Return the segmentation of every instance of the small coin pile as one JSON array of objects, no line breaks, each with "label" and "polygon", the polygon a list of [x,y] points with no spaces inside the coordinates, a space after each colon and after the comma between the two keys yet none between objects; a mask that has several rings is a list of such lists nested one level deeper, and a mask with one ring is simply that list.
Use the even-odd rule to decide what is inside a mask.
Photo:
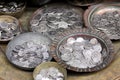
[{"label": "small coin pile", "polygon": [[10,59],[14,64],[24,67],[29,68],[33,68],[39,65],[40,63],[48,61],[48,60],[50,57],[50,55],[49,55],[47,46],[43,44],[37,44],[32,41],[27,41],[29,42],[24,42],[24,43],[20,45],[16,45],[14,49],[14,50],[11,51],[11,55],[12,55],[10,58]]},{"label": "small coin pile", "polygon": [[92,19],[91,23],[93,26],[94,27],[97,29],[104,31],[111,39],[115,39],[118,38],[119,40],[120,36],[120,13],[117,11],[109,11],[102,14],[103,15],[99,14],[95,14]]},{"label": "small coin pile", "polygon": [[21,10],[24,5],[24,3],[11,2],[0,2],[0,12],[16,12],[20,10]]},{"label": "small coin pile", "polygon": [[0,21],[0,39],[8,39],[12,38],[17,34],[15,30],[17,29],[18,25],[17,24],[13,22],[14,23],[10,23],[3,21],[5,22]]},{"label": "small coin pile", "polygon": [[58,5],[54,6],[53,6],[45,8],[42,10],[41,8],[37,15],[33,16],[32,20],[30,21],[31,29],[32,31],[37,32],[46,33],[50,35],[55,35],[57,31],[61,31],[67,28],[71,28],[75,27],[82,28],[83,25],[82,16],[81,14],[74,11],[75,10],[71,8],[64,6],[66,7],[62,6],[56,6]]},{"label": "small coin pile", "polygon": [[54,67],[51,67],[47,69],[42,69],[35,78],[35,80],[64,80],[64,76],[58,69]]},{"label": "small coin pile", "polygon": [[96,38],[93,38],[89,40],[85,40],[84,38],[80,37],[75,38],[71,37],[67,39],[67,42],[62,43],[59,48],[60,54],[61,59],[68,65],[73,66],[71,67],[84,68],[92,68],[96,66],[101,64],[103,61],[102,51],[102,47],[101,45]]}]

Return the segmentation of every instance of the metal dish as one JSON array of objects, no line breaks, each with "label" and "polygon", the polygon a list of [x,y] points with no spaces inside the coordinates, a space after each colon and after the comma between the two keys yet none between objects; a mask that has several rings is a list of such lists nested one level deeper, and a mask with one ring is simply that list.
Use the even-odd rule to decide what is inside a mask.
[{"label": "metal dish", "polygon": [[14,17],[6,15],[1,15],[0,18],[0,41],[3,42],[9,41],[15,37],[15,36],[19,35],[22,31],[20,23],[21,22],[17,21],[19,20]]},{"label": "metal dish", "polygon": [[5,2],[7,1],[3,2],[1,0],[0,5],[0,15],[8,15],[13,16],[17,18],[20,18],[24,11],[26,7],[26,2],[24,1],[18,1],[14,2],[14,1],[9,2],[11,1]]},{"label": "metal dish", "polygon": [[50,61],[52,58],[49,53],[50,49],[51,40],[48,38],[38,33],[34,33],[30,32],[29,33],[25,33],[20,35],[16,37],[11,41],[9,43],[6,50],[6,55],[9,61],[13,64],[19,68],[26,70],[32,70],[37,66],[43,62]]},{"label": "metal dish", "polygon": [[[112,43],[108,37],[103,33],[102,32],[89,29],[79,29],[69,30],[69,29],[65,31],[65,32],[57,34],[54,36],[56,37],[51,46],[51,53],[56,61],[63,67],[73,71],[80,72],[91,72],[100,70],[106,67],[110,64],[113,59],[115,54],[114,53],[113,47]],[[76,40],[81,42],[73,43],[72,44],[72,49],[71,46],[71,42],[77,41]],[[96,43],[102,46],[94,46],[91,44],[97,44]],[[94,59],[97,60],[101,60],[96,63],[94,63]],[[73,40],[74,38],[74,41],[71,41],[70,44],[68,44],[68,41]],[[73,45],[77,45],[77,47],[75,46],[73,46]],[[90,56],[94,56],[94,57],[90,57]],[[95,57],[95,53],[96,55],[96,57]],[[86,62],[85,64],[83,63]],[[93,41],[94,39],[94,43]],[[85,46],[84,44],[85,42]],[[94,51],[96,51],[96,53],[95,52]],[[81,55],[82,53],[82,57]],[[70,39],[71,38],[73,39]],[[93,53],[92,51],[93,50]],[[66,55],[68,56],[65,56]],[[89,57],[91,58],[88,58]]]},{"label": "metal dish", "polygon": [[88,8],[85,13],[84,16],[85,25],[90,28],[103,31],[104,32],[105,32],[110,39],[116,39],[114,40],[120,39],[120,24],[119,26],[120,21],[119,16],[120,18],[120,9],[119,11],[120,7],[120,4],[118,3],[114,3],[106,4],[108,3],[104,3],[102,4],[94,5]]},{"label": "metal dish", "polygon": [[52,5],[47,5],[42,8],[41,8],[34,12],[34,13],[29,22],[30,28],[29,26],[30,31],[37,32],[39,32],[45,35],[46,35],[52,39],[53,39],[55,34],[58,32],[63,32],[65,29],[70,28],[72,29],[77,28],[82,28],[83,26],[83,10],[81,8],[75,7],[69,5],[61,4],[50,4]]},{"label": "metal dish", "polygon": [[[67,73],[66,69],[65,69],[55,62],[47,62],[43,63],[36,67],[33,73],[33,76],[34,80],[35,80],[36,76],[40,73],[40,71],[44,69],[48,69],[52,67],[53,67],[59,70],[64,76],[64,80],[67,80]],[[47,74],[46,73],[46,75],[47,75]]]}]

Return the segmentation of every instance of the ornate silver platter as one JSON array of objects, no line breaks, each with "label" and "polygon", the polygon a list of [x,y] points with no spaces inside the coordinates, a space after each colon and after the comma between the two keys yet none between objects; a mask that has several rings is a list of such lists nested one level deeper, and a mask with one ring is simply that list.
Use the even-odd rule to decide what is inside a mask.
[{"label": "ornate silver platter", "polygon": [[100,70],[108,66],[111,62],[112,61],[115,54],[114,52],[112,43],[108,37],[103,33],[102,32],[89,29],[77,29],[71,30],[69,29],[61,33],[55,35],[55,39],[52,44],[51,47],[51,53],[57,62],[62,66],[70,70],[78,72],[91,72]]},{"label": "ornate silver platter", "polygon": [[9,43],[6,50],[6,55],[9,61],[16,66],[22,69],[27,70],[31,70],[35,68],[37,66],[43,62],[46,62],[51,60],[52,58],[49,53],[50,49],[51,40],[48,38],[38,33],[28,32],[30,33],[25,33],[20,35],[16,37],[11,41]]}]

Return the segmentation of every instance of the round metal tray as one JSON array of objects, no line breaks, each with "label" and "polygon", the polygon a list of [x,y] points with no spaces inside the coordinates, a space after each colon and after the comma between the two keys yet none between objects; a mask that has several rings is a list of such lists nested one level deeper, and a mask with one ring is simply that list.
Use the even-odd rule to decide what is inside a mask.
[{"label": "round metal tray", "polygon": [[[19,21],[19,20],[14,17],[7,15],[1,15],[0,18],[0,22],[7,24],[10,23],[11,24],[15,24],[17,26],[13,26],[16,28],[14,29],[16,30],[12,31],[14,35],[15,36],[19,35],[22,31],[21,25]],[[11,38],[4,39],[0,39],[0,42],[5,42],[9,41],[13,39],[13,37],[9,37]]]},{"label": "round metal tray", "polygon": [[[51,43],[51,41],[48,37],[44,36],[39,33],[27,32],[29,33],[24,33],[16,37],[12,40],[10,41],[6,49],[6,55],[9,61],[13,64],[19,68],[26,70],[32,70],[37,66],[34,66],[30,67],[32,66],[27,66],[27,67],[23,65],[19,65],[19,64],[14,62],[12,58],[13,54],[12,53],[14,49],[15,51],[16,47],[16,46],[21,45],[22,45],[23,47],[24,43],[29,42],[33,42],[38,45],[44,44],[45,45],[48,52],[49,53],[50,47],[49,47]],[[41,64],[43,62],[50,61],[52,58],[50,54],[49,55],[49,57],[45,60],[47,61],[42,61]],[[28,52],[26,53],[24,53],[28,55],[30,53]],[[21,49],[17,48],[18,51]],[[32,54],[34,55],[34,50]],[[28,45],[33,46],[31,44]],[[15,60],[18,62],[20,61]],[[32,56],[33,55],[29,56],[32,57]],[[38,62],[37,65],[39,65]],[[18,57],[20,57],[19,55]],[[35,60],[34,58],[33,60]]]},{"label": "round metal tray", "polygon": [[108,4],[106,3],[102,3],[104,4],[100,4],[94,5],[88,8],[85,13],[84,16],[85,25],[90,28],[103,31],[104,32],[105,32],[110,39],[116,39],[114,40],[120,39],[120,31],[119,27],[120,28],[119,24],[120,20],[119,22],[120,13],[120,9],[119,11],[120,7],[120,4],[118,3],[112,3]]},{"label": "round metal tray", "polygon": [[45,35],[49,35],[47,36],[50,37],[52,40],[54,36],[57,32],[61,32],[68,28],[74,29],[75,28],[82,28],[83,26],[83,10],[81,8],[75,7],[69,5],[61,4],[63,3],[59,4],[56,3],[56,4],[47,5],[41,8],[40,8],[36,11],[34,13],[29,22],[29,30],[35,32],[39,32]]},{"label": "round metal tray", "polygon": [[0,15],[8,15],[13,16],[17,18],[20,18],[22,15],[26,7],[26,2],[23,2],[24,5],[22,7],[19,11],[13,12],[2,12],[1,10]]},{"label": "round metal tray", "polygon": [[35,80],[35,78],[39,72],[43,69],[47,69],[51,67],[55,67],[56,68],[62,73],[63,73],[64,77],[64,80],[67,80],[67,70],[60,66],[58,63],[54,62],[45,62],[41,64],[36,67],[33,73],[33,77]]},{"label": "round metal tray", "polygon": [[[66,68],[73,71],[80,72],[91,72],[100,70],[106,67],[110,64],[113,59],[115,54],[114,52],[112,43],[108,37],[102,32],[89,29],[77,29],[71,30],[69,29],[63,32],[64,33],[59,33],[55,35],[55,39],[52,44],[51,47],[51,53],[56,61],[62,66],[65,68]],[[96,38],[101,45],[102,46],[102,50],[103,62],[101,64],[94,66],[96,67],[86,68],[80,68],[72,66],[68,64],[65,64],[67,63],[63,60],[62,60],[61,56],[61,52],[59,50],[59,46],[60,48],[61,44],[66,44],[67,39],[71,37],[75,37],[73,38],[81,37],[85,39],[85,40],[89,40],[93,38]],[[106,51],[107,52],[103,52],[104,48]],[[103,56],[103,54],[106,54],[106,56]],[[79,51],[78,52],[79,54]]]}]

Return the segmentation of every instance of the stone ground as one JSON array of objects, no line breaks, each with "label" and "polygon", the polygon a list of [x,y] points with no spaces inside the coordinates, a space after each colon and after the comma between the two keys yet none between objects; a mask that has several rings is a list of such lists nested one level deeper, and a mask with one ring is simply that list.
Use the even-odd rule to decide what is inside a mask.
[{"label": "stone ground", "polygon": [[[119,51],[120,45],[120,41],[113,41],[114,46],[115,50],[116,53],[117,51],[117,53],[113,62],[106,68],[100,71],[91,73],[79,73],[68,71],[68,79],[66,80],[120,80],[120,49]],[[6,58],[5,53],[5,51],[7,44],[4,44],[0,43],[0,48],[1,46],[0,51],[0,80],[33,80],[32,76],[32,72],[26,71],[24,71],[15,67],[11,64],[9,62]],[[37,10],[37,8],[28,8],[19,20],[20,20],[22,26],[25,26],[23,27],[24,31],[25,31],[29,30],[27,28],[28,25],[27,25],[30,18],[30,17],[35,10]]]}]

